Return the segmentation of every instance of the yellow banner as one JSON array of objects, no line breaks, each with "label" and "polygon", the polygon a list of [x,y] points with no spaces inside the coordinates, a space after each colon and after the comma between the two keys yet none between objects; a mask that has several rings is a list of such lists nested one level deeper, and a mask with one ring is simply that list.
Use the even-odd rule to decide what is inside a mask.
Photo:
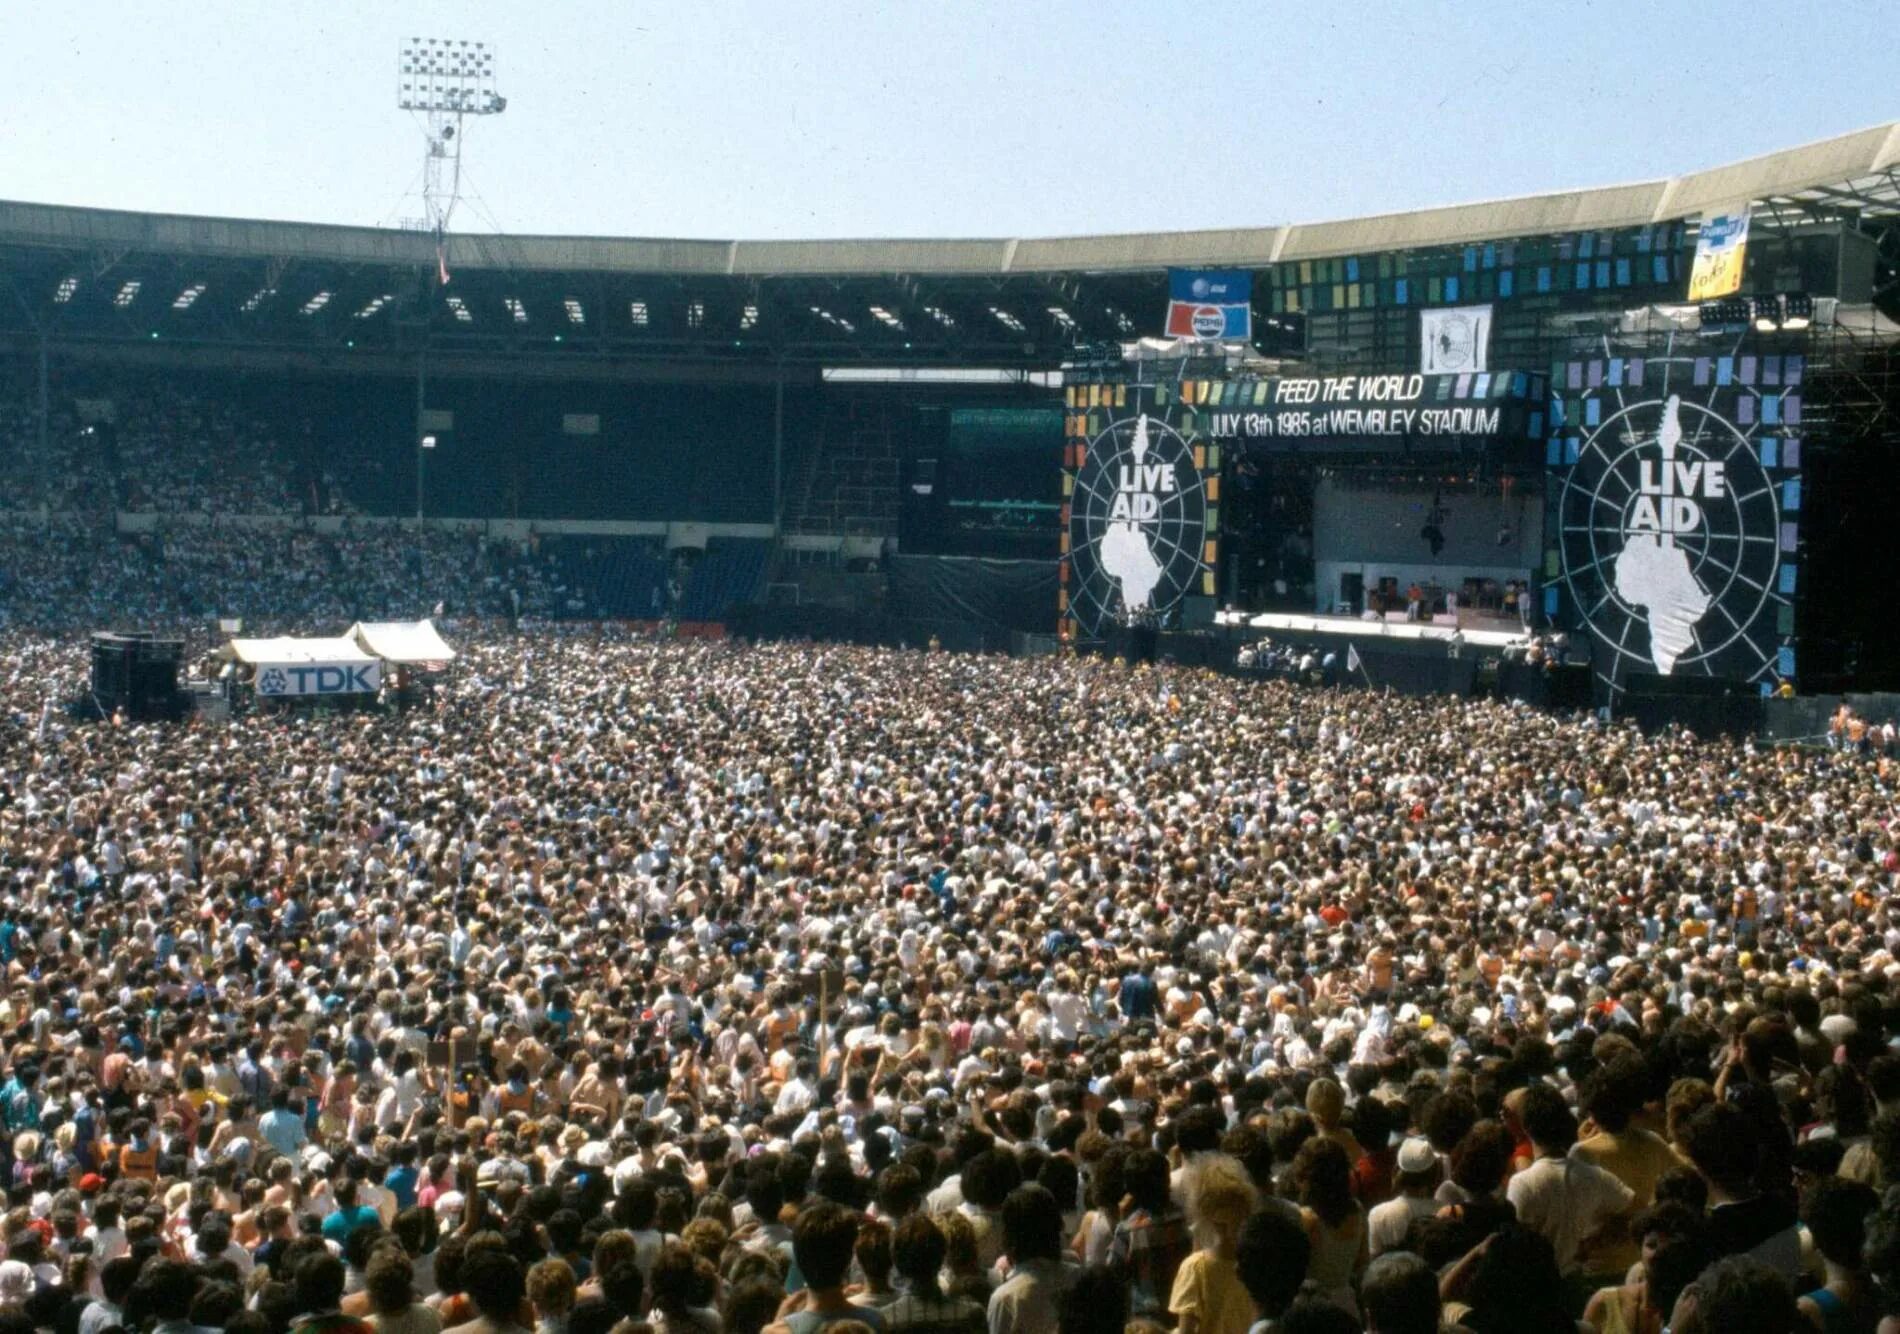
[{"label": "yellow banner", "polygon": [[1750,216],[1748,205],[1703,215],[1690,280],[1688,300],[1700,302],[1728,296],[1741,290]]}]

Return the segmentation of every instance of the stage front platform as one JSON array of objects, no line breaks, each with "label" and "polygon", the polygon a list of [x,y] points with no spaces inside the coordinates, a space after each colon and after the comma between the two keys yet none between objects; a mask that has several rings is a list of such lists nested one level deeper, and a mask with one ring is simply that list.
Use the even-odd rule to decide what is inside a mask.
[{"label": "stage front platform", "polygon": [[[1201,666],[1236,675],[1269,679],[1288,677],[1286,667],[1241,667],[1240,650],[1270,638],[1279,648],[1312,648],[1323,664],[1305,680],[1316,685],[1384,689],[1412,695],[1494,696],[1554,707],[1585,707],[1590,701],[1590,673],[1587,665],[1531,666],[1520,652],[1506,652],[1526,645],[1527,635],[1465,628],[1460,643],[1452,643],[1457,626],[1389,620],[1279,613],[1219,613],[1213,626],[1196,630],[1160,632],[1151,651],[1160,659],[1186,666]],[[1100,650],[1135,660],[1147,659],[1146,646],[1121,635],[1101,643]],[[1358,670],[1347,666],[1356,653]]]},{"label": "stage front platform", "polygon": [[1467,646],[1500,650],[1512,644],[1527,642],[1528,632],[1463,626],[1448,622],[1411,622],[1400,617],[1303,615],[1287,613],[1218,612],[1215,623],[1230,633],[1256,631],[1255,637],[1313,637],[1316,641],[1331,638],[1359,641],[1370,639],[1399,643],[1409,642],[1438,644],[1444,652],[1455,634],[1462,634],[1462,642]]}]

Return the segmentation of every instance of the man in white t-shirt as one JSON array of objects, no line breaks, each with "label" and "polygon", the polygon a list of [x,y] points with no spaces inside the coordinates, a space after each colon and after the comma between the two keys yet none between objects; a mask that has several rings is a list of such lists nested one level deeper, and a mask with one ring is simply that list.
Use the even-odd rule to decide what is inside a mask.
[{"label": "man in white t-shirt", "polygon": [[1433,1217],[1441,1207],[1434,1195],[1440,1173],[1438,1156],[1427,1139],[1412,1136],[1403,1142],[1397,1154],[1397,1195],[1375,1206],[1369,1213],[1367,1232],[1369,1254],[1375,1257],[1385,1251],[1403,1248],[1412,1223],[1417,1219]]}]

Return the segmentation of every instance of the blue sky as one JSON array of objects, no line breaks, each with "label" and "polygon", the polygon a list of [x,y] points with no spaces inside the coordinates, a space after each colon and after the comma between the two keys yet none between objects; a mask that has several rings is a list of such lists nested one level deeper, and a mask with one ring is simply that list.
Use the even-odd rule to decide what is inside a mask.
[{"label": "blue sky", "polygon": [[767,238],[932,235],[1009,236],[1278,224],[1665,176],[1900,118],[1892,63],[1893,3],[1406,3],[1047,2],[736,3],[561,0],[144,0],[12,5],[0,37],[0,197],[166,211],[388,225],[416,214],[421,135],[394,103],[395,49],[404,35],[481,39],[494,44],[508,111],[470,131],[462,230]]}]

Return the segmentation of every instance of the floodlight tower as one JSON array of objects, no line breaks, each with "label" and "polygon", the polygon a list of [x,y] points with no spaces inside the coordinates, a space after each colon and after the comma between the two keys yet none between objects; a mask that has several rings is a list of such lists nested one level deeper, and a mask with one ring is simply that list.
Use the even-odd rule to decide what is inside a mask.
[{"label": "floodlight tower", "polygon": [[[400,42],[398,65],[398,107],[414,115],[424,130],[426,144],[421,186],[427,226],[435,239],[438,287],[450,282],[446,256],[446,231],[460,195],[464,119],[499,114],[506,108],[506,99],[496,92],[494,52],[486,43],[465,40],[415,37]],[[438,444],[435,436],[426,432],[426,356],[429,325],[424,317],[416,357],[416,514],[419,521],[425,514],[427,452]]]},{"label": "floodlight tower", "polygon": [[494,52],[486,43],[465,40],[415,37],[401,41],[398,65],[398,108],[414,113],[424,129],[426,141],[422,191],[428,226],[440,245],[459,198],[464,118],[499,114],[506,109],[506,99],[495,90]]}]

